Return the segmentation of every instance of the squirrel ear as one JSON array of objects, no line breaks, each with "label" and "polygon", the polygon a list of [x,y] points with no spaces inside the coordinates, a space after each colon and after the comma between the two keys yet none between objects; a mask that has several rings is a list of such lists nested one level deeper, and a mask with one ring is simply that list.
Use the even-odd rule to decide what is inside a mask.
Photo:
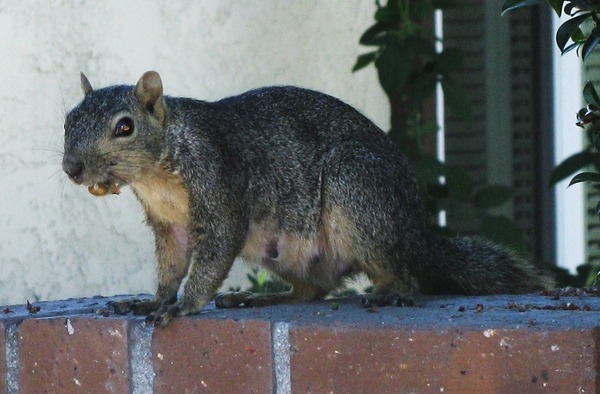
[{"label": "squirrel ear", "polygon": [[163,123],[165,119],[165,106],[163,96],[163,91],[162,82],[159,74],[154,71],[148,71],[142,75],[135,88],[135,95],[142,105],[145,108],[161,123]]},{"label": "squirrel ear", "polygon": [[91,85],[89,81],[83,72],[80,72],[80,81],[81,87],[85,96],[86,96],[91,92],[93,91],[93,87]]}]

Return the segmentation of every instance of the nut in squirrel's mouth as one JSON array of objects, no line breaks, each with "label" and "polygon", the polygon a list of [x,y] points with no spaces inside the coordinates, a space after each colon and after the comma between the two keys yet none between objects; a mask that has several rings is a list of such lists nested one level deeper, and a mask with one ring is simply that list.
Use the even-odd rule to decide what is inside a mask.
[{"label": "nut in squirrel's mouth", "polygon": [[109,184],[101,183],[95,183],[92,185],[88,186],[89,193],[95,196],[104,196],[108,194],[120,194],[120,188],[123,186],[118,183],[114,182]]}]

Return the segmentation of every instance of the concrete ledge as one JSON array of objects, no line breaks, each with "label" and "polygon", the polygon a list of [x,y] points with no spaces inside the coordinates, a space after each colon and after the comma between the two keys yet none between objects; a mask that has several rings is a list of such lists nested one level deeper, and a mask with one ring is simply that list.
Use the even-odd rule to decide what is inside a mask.
[{"label": "concrete ledge", "polygon": [[564,297],[532,296],[454,297],[429,297],[416,299],[417,307],[404,308],[392,307],[363,309],[356,298],[344,300],[251,309],[218,310],[211,304],[200,315],[177,319],[165,330],[147,326],[140,317],[115,315],[104,310],[106,302],[126,296],[36,303],[39,312],[30,313],[25,305],[4,307],[0,317],[0,352],[6,356],[0,359],[0,392],[16,393],[47,392],[171,393],[176,392],[246,393],[361,392],[385,393],[416,392],[564,392],[590,393],[598,391],[598,371],[600,367],[600,298],[585,295]]}]

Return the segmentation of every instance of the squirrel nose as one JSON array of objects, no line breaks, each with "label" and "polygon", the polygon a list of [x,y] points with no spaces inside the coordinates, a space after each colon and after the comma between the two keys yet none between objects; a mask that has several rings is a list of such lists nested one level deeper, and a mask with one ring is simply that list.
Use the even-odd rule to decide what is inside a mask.
[{"label": "squirrel nose", "polygon": [[64,171],[75,183],[80,184],[83,182],[83,177],[84,167],[83,162],[78,159],[73,155],[69,154],[66,154],[63,156],[62,167]]}]

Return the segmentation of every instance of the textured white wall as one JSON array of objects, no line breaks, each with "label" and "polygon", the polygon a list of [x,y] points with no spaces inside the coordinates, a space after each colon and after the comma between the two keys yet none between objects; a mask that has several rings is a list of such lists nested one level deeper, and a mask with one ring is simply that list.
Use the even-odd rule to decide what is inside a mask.
[{"label": "textured white wall", "polygon": [[316,89],[339,97],[355,106],[381,126],[387,128],[388,108],[373,68],[352,75],[351,68],[358,53],[366,51],[358,45],[358,37],[372,22],[374,2],[365,0],[293,1],[260,0],[146,1],[22,1],[0,0],[0,191],[0,304],[19,303],[30,300],[155,291],[155,267],[152,237],[145,225],[140,207],[129,190],[118,196],[94,199],[85,188],[72,185],[61,171],[62,126],[65,112],[80,101],[79,70],[84,71],[95,88],[117,83],[134,84],[144,71],[151,69],[161,72],[166,93],[212,100],[260,86],[275,84],[292,84]]}]

